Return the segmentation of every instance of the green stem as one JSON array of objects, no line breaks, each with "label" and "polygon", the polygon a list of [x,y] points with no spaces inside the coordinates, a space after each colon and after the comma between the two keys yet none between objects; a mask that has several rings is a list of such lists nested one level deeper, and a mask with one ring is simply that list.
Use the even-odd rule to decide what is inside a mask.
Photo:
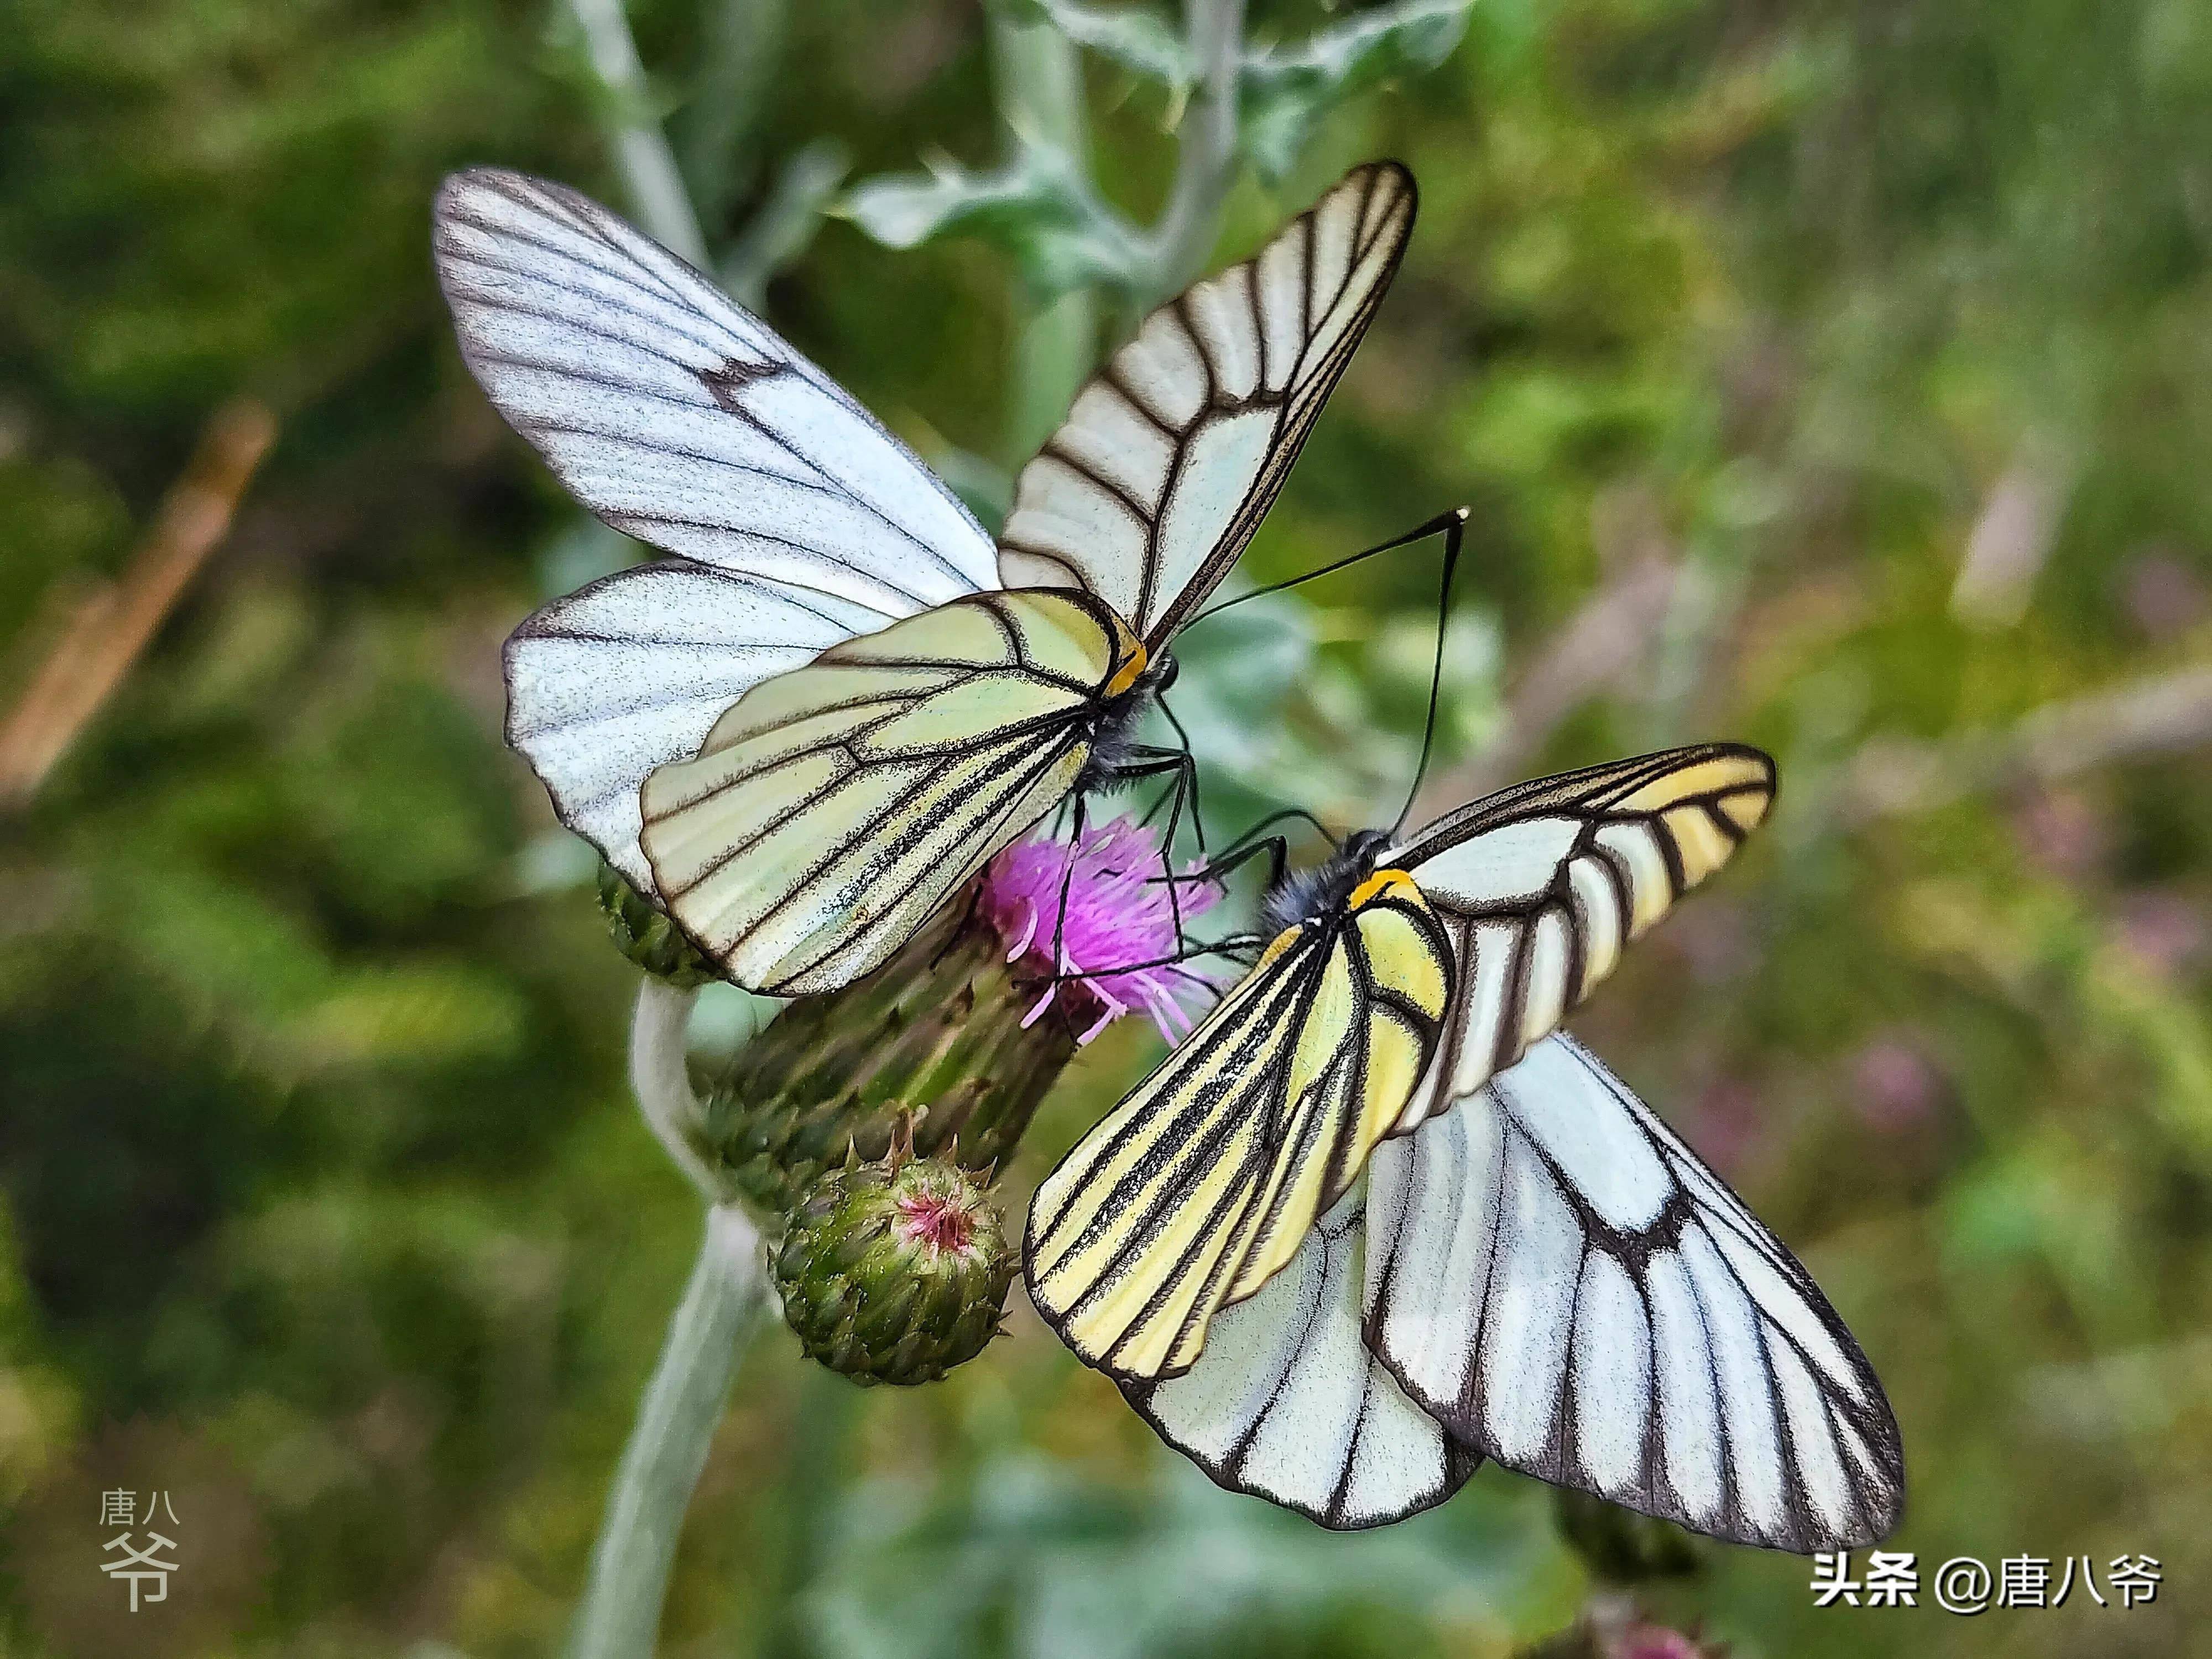
[{"label": "green stem", "polygon": [[[1050,147],[1086,163],[1088,145],[1081,66],[1078,48],[1059,28],[1048,22],[1022,21],[997,9],[990,15],[988,36],[994,89],[1000,123],[1011,144],[1026,141]],[[1095,363],[1099,319],[1094,295],[1079,287],[1042,304],[1028,301],[1019,327],[1007,416],[1009,453],[1024,459],[1036,451],[1060,422]]]},{"label": "green stem", "polygon": [[1235,175],[1238,107],[1238,76],[1243,31],[1244,0],[1185,0],[1185,30],[1187,43],[1201,71],[1183,118],[1176,170],[1168,203],[1151,235],[1152,294],[1138,297],[1148,303],[1182,290],[1202,270],[1218,231],[1220,212]]},{"label": "green stem", "polygon": [[568,1659],[641,1659],[654,1651],[666,1586],[683,1521],[726,1401],[744,1340],[750,1330],[764,1286],[758,1231],[735,1205],[709,1209],[700,1254],[671,1325],[617,1474],[568,1647]]},{"label": "green stem", "polygon": [[774,86],[788,24],[788,0],[708,0],[702,27],[702,44],[686,108],[674,119],[675,143],[690,198],[705,219],[720,226],[753,181],[761,159],[748,143]]},{"label": "green stem", "polygon": [[655,239],[701,270],[709,266],[706,242],[675,155],[658,122],[647,117],[650,93],[622,0],[568,0],[571,12],[582,31],[592,67],[619,106],[610,135],[626,188],[641,225]]},{"label": "green stem", "polygon": [[686,1057],[689,1020],[698,994],[696,988],[679,988],[648,974],[642,981],[634,1012],[629,1055],[631,1080],[641,1115],[670,1158],[711,1206],[729,1197],[696,1147],[704,1120],[704,1109],[690,1084]]},{"label": "green stem", "polygon": [[[765,1297],[767,1281],[758,1229],[735,1204],[713,1203],[708,1210],[699,1255],[667,1333],[616,1475],[566,1651],[569,1659],[641,1659],[654,1650],[666,1585],[684,1518],[723,1411],[743,1347]],[[714,1184],[681,1130],[699,1111],[685,1069],[684,1034],[696,993],[648,980],[639,996],[631,1044],[632,1079],[647,1122],[696,1184],[711,1194]]]},{"label": "green stem", "polygon": [[725,290],[756,313],[763,308],[768,279],[801,256],[823,222],[827,207],[842,187],[850,162],[844,147],[833,140],[819,139],[807,144],[787,161],[771,189],[730,246],[717,272]]}]

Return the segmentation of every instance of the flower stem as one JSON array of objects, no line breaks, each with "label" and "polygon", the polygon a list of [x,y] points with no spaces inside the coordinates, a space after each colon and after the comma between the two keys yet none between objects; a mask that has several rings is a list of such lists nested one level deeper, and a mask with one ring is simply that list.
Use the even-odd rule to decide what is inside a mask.
[{"label": "flower stem", "polygon": [[610,137],[632,206],[646,230],[661,243],[697,267],[707,269],[709,262],[704,237],[675,155],[659,122],[647,115],[651,93],[626,16],[623,0],[568,0],[569,9],[581,31],[592,68],[619,105],[610,118]]},{"label": "flower stem", "polygon": [[[988,25],[994,88],[1001,125],[1012,148],[1035,142],[1063,150],[1088,173],[1089,156],[1081,64],[1073,41],[1050,22],[1025,21],[994,8]],[[1076,287],[1041,305],[1024,297],[1009,410],[1009,450],[1020,458],[1032,453],[1056,428],[1095,362],[1098,326],[1096,298],[1088,288]]]},{"label": "flower stem", "polygon": [[1203,267],[1218,231],[1221,210],[1235,175],[1238,107],[1237,78],[1243,38],[1244,0],[1184,0],[1186,41],[1200,68],[1199,82],[1182,120],[1177,165],[1168,202],[1150,237],[1152,294],[1141,296],[1147,303],[1182,289]]},{"label": "flower stem", "polygon": [[[757,1227],[737,1205],[709,1202],[699,1255],[667,1334],[616,1476],[566,1650],[569,1659],[640,1659],[654,1650],[667,1581],[681,1526],[725,1405],[744,1344],[764,1297],[766,1279]],[[684,1067],[684,1033],[696,994],[648,979],[638,998],[631,1043],[632,1079],[644,1116],[675,1160],[712,1200],[714,1184],[681,1129],[699,1113]]]},{"label": "flower stem", "polygon": [[629,1054],[631,1081],[643,1118],[668,1155],[711,1206],[728,1197],[696,1148],[693,1137],[703,1121],[703,1108],[692,1088],[688,1073],[686,1036],[697,988],[679,988],[650,974],[643,979],[634,1012]]}]

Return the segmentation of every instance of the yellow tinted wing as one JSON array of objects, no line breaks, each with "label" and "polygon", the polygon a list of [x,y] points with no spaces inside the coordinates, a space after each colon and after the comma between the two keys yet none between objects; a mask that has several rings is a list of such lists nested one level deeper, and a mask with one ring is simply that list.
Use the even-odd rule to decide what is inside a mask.
[{"label": "yellow tinted wing", "polygon": [[1714,872],[1770,811],[1777,788],[1771,758],[1742,744],[1707,744],[1624,760],[1516,786],[1447,815],[1384,855],[1413,872],[1449,933],[1458,970],[1457,992],[1440,1054],[1397,1130],[1408,1130],[1482,1086],[1549,1033],[1613,969],[1626,944],[1651,927],[1680,897]]},{"label": "yellow tinted wing", "polygon": [[1026,1251],[1032,1302],[1085,1360],[1125,1379],[1177,1376],[1194,1363],[1218,1310],[1255,1293],[1296,1255],[1316,1219],[1352,1184],[1376,1141],[1396,1122],[1432,1048],[1451,984],[1448,945],[1413,884],[1402,877],[1357,900],[1346,914],[1284,933],[1189,1039],[1085,1137],[1041,1186],[1030,1210]]},{"label": "yellow tinted wing", "polygon": [[1121,662],[1114,629],[1096,603],[1070,593],[1018,592],[964,598],[830,649],[807,666],[762,683],[726,712],[696,757],[653,770],[641,792],[643,848],[669,913],[738,984],[776,995],[831,990],[881,965],[959,885],[1066,794],[1088,757],[1087,720]]}]

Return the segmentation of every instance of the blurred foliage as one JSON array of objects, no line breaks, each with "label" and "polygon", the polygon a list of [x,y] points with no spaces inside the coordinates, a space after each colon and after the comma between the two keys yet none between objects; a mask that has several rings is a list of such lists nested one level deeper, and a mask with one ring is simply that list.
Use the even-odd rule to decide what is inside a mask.
[{"label": "blurred foliage", "polygon": [[[1351,161],[1394,152],[1421,178],[1423,220],[1398,287],[1246,565],[1255,583],[1310,569],[1464,499],[1476,513],[1446,659],[1445,769],[1511,735],[1554,764],[1694,735],[1751,738],[1778,753],[1787,786],[1765,846],[1653,938],[1577,1025],[1802,1251],[1895,1395],[1913,1481],[1900,1547],[1922,1555],[2157,1555],[2169,1589],[2134,1612],[1813,1611],[1804,1563],[1729,1549],[1648,1593],[1653,1613],[1754,1655],[2182,1653],[2205,1647],[2212,1493],[2212,777],[2197,749],[1869,811],[1869,739],[1954,740],[2109,685],[2201,665],[2212,641],[2212,21],[2195,0],[1960,7],[1930,0],[1488,0],[1426,34],[1376,29],[1447,8],[1255,3],[1246,142],[1278,145],[1231,195],[1222,252],[1243,252]],[[619,1069],[632,981],[532,781],[499,745],[498,639],[533,603],[627,555],[590,532],[465,379],[428,271],[426,204],[445,168],[488,160],[549,172],[619,202],[598,91],[572,26],[536,1],[149,0],[127,9],[18,0],[0,83],[0,698],[26,678],[73,602],[117,571],[216,404],[248,391],[277,409],[283,436],[222,553],[29,808],[0,823],[0,1496],[9,1519],[0,1650],[97,1653],[100,1483],[207,1493],[180,1516],[198,1652],[526,1656],[556,1645],[633,1404],[696,1239],[696,1205],[631,1115]],[[768,1336],[748,1362],[688,1526],[665,1630],[673,1653],[1500,1654],[1569,1625],[1592,1583],[1536,1486],[1489,1471],[1443,1510],[1374,1536],[1340,1540],[1209,1487],[1018,1310],[1013,1335],[940,1389],[860,1397]],[[949,474],[1002,478],[1013,343],[1066,194],[1006,195],[984,240],[795,232],[843,162],[876,180],[948,154],[978,177],[1001,165],[983,14],[962,0],[639,0],[634,21],[711,243],[755,242],[769,317]],[[1176,701],[1203,755],[1216,836],[1289,799],[1343,825],[1395,809],[1413,765],[1434,635],[1434,562],[1411,551],[1233,611],[1191,635]],[[1049,3],[1088,49],[1091,166],[1073,173],[1105,222],[1140,223],[1166,198],[1181,37],[1104,5]],[[1594,595],[1652,556],[1673,567],[1670,596],[1539,732],[1513,694]],[[1126,1028],[1088,1050],[1024,1150],[1018,1188],[1143,1066],[1151,1038]],[[1325,83],[1353,96],[1322,118],[1265,101]]]}]

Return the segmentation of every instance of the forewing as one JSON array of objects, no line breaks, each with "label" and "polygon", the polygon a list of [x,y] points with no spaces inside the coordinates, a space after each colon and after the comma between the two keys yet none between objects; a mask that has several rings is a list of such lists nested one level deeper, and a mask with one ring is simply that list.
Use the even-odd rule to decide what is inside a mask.
[{"label": "forewing", "polygon": [[1651,927],[1680,896],[1715,872],[1768,813],[1777,788],[1773,761],[1749,746],[1713,744],[1681,748],[1523,783],[1450,813],[1381,857],[1412,872],[1449,933],[1459,970],[1455,999],[1437,1058],[1400,1125],[1407,1130],[1477,1088],[1550,1032],[1613,969],[1624,945]]},{"label": "forewing", "polygon": [[514,632],[507,647],[509,738],[542,778],[562,820],[589,837],[633,883],[652,889],[637,844],[636,790],[653,767],[692,753],[737,694],[834,642],[957,596],[998,586],[991,543],[939,480],[823,374],[686,264],[586,198],[561,185],[498,169],[474,169],[447,179],[434,208],[434,256],[465,362],[494,404],[583,503],[615,527],[684,558],[621,573],[539,611]]},{"label": "forewing", "polygon": [[581,501],[617,528],[684,557],[843,597],[894,617],[997,585],[990,542],[945,486],[830,379],[691,267],[586,197],[557,184],[495,168],[453,174],[441,189],[433,216],[435,261],[465,361],[492,401]]},{"label": "forewing", "polygon": [[1393,161],[1357,168],[1250,260],[1206,279],[1153,313],[1079,395],[1063,427],[1020,474],[1000,544],[1000,572],[1008,587],[1080,585],[1109,603],[1156,653],[1226,574],[1272,503],[1324,401],[1335,386],[1393,276],[1415,216],[1412,177]]},{"label": "forewing", "polygon": [[967,878],[1066,794],[1089,753],[1081,721],[1114,666],[1112,641],[1099,621],[1073,599],[1049,594],[985,594],[950,604],[826,651],[812,664],[754,687],[720,718],[697,757],[657,769],[642,788],[643,848],[670,915],[736,983],[787,997],[833,989],[882,964]]},{"label": "forewing", "polygon": [[1419,903],[1389,894],[1339,921],[1285,932],[1190,1037],[1082,1139],[1041,1186],[1030,1208],[1025,1257],[1032,1299],[1043,1316],[1085,1361],[1123,1379],[1178,1375],[1198,1358],[1218,1311],[1256,1292],[1298,1252],[1314,1223],[1355,1181],[1374,1144],[1392,1129],[1433,1048],[1437,1020],[1449,994],[1449,965],[1434,921]]},{"label": "forewing", "polygon": [[1124,1395],[1162,1437],[1226,1489],[1262,1496],[1334,1529],[1383,1525],[1432,1507],[1455,1492],[1482,1460],[1445,1434],[1437,1420],[1414,1405],[1364,1345],[1362,1334],[1362,1194],[1355,1189],[1310,1231],[1290,1265],[1256,1294],[1217,1315],[1204,1351],[1187,1373],[1161,1383],[1122,1382]]},{"label": "forewing", "polygon": [[1673,1132],[1571,1038],[1560,1033],[1419,1131],[1378,1151],[1370,1170],[1365,1303],[1368,1344],[1417,1401],[1465,1443],[1510,1467],[1727,1540],[1806,1553],[1869,1546],[1889,1534],[1902,1511],[1903,1460],[1893,1414],[1863,1354],[1802,1266]]}]

